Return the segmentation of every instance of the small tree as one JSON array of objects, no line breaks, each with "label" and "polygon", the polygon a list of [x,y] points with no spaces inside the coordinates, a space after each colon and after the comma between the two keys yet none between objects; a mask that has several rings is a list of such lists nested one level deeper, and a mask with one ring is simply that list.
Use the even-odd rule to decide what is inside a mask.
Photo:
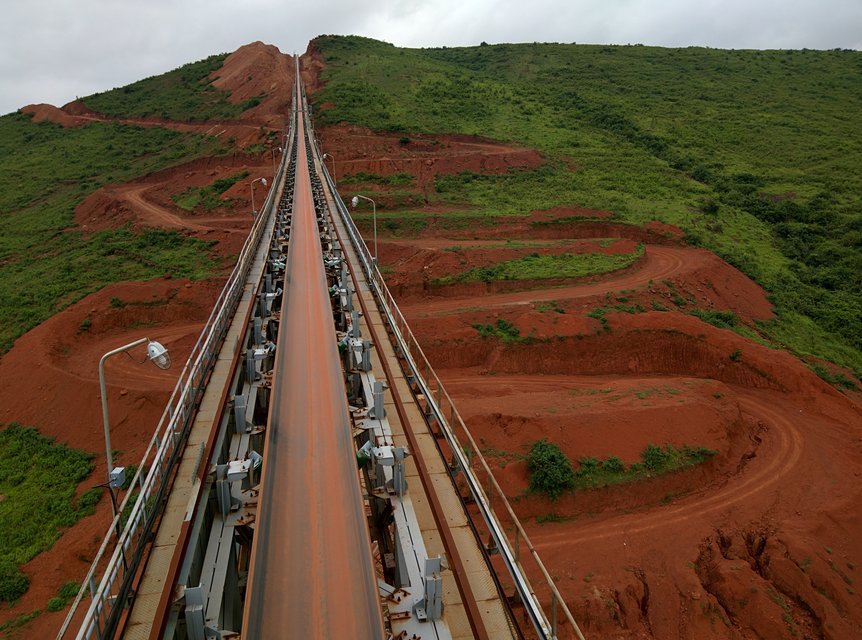
[{"label": "small tree", "polygon": [[575,473],[569,460],[558,446],[544,439],[534,443],[531,449],[528,460],[528,466],[530,473],[530,490],[546,493],[553,501],[563,492],[574,487],[575,481]]}]

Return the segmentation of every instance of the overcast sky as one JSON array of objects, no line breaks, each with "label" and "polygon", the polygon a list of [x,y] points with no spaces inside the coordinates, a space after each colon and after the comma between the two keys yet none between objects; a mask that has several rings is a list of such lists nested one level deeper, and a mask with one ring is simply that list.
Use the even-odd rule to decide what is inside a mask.
[{"label": "overcast sky", "polygon": [[306,3],[292,0],[4,0],[0,32],[0,115],[31,103],[46,102],[60,106],[78,97],[123,85],[256,40],[276,45],[285,53],[304,52],[309,40],[319,34],[356,34],[385,40],[400,46],[451,46],[506,42],[638,43],[670,47],[696,45],[720,48],[841,48],[862,49],[862,0],[376,0],[312,0]]}]

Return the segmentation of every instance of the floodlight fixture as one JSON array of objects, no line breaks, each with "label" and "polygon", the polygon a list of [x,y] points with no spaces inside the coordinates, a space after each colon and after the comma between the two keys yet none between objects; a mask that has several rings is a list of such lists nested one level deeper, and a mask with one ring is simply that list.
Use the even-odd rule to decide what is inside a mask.
[{"label": "floodlight fixture", "polygon": [[372,199],[359,193],[352,198],[351,204],[354,209],[358,206],[360,199],[365,200],[372,203],[373,209],[373,228],[374,250],[374,254],[372,258],[373,262],[376,266],[378,259],[377,224],[376,219],[376,202]]}]

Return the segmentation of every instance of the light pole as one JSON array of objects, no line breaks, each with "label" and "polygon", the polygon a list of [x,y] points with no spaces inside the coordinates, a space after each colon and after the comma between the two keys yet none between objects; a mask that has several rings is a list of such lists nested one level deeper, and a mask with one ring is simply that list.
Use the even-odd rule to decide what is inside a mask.
[{"label": "light pole", "polygon": [[327,153],[324,153],[322,157],[325,161],[328,157],[328,159],[332,160],[332,165],[333,169],[332,174],[334,184],[337,188],[336,168],[335,161],[334,157]]},{"label": "light pole", "polygon": [[357,194],[351,201],[352,206],[355,210],[359,203],[359,199],[362,199],[371,202],[373,207],[373,227],[374,249],[373,261],[376,266],[378,259],[377,227],[376,218],[376,202],[372,199],[363,195]]},{"label": "light pole", "polygon": [[158,342],[152,341],[145,337],[128,344],[105,353],[99,361],[99,375],[102,411],[107,463],[107,486],[112,495],[112,508],[116,517],[116,505],[113,495],[113,489],[123,485],[123,468],[117,468],[116,473],[113,464],[112,450],[110,440],[110,428],[104,366],[107,359],[112,356],[129,350],[137,346],[147,343],[147,360],[151,361],[162,370],[171,367],[171,359],[166,348]]},{"label": "light pole", "polygon": [[[274,154],[276,150],[276,148],[272,146],[271,151],[272,164],[273,176],[273,180],[275,180],[276,170],[276,163]],[[277,150],[281,153],[283,151],[282,147],[277,147]]]},{"label": "light pole", "polygon": [[267,186],[268,183],[264,177],[261,177],[254,180],[250,183],[251,188],[251,192],[252,210],[253,217],[256,217],[257,213],[254,202],[254,184],[257,182],[261,182],[263,186]]}]

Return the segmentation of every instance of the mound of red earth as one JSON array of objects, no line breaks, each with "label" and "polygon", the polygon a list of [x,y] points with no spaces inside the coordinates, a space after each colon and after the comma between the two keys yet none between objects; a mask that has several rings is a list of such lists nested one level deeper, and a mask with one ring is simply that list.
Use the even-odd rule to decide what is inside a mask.
[{"label": "mound of red earth", "polygon": [[[449,391],[587,637],[632,638],[853,638],[862,634],[862,603],[856,589],[862,552],[862,526],[853,506],[862,498],[862,413],[858,393],[842,394],[815,376],[798,358],[702,320],[692,312],[719,312],[749,335],[758,335],[757,323],[775,317],[762,289],[708,251],[685,246],[677,229],[656,222],[641,229],[613,221],[606,213],[562,208],[463,229],[449,229],[443,212],[414,239],[383,238],[380,261],[410,325]],[[526,251],[544,253],[585,250],[644,242],[644,258],[627,269],[586,279],[531,281],[529,290],[470,290],[454,284],[448,295],[428,286],[428,280],[520,253],[499,241],[505,238],[533,244]],[[555,501],[529,492],[527,453],[540,438],[556,443],[578,467],[578,459],[618,457],[626,464],[638,462],[647,445],[705,448],[715,452],[707,461],[675,472],[624,484],[565,493]]]},{"label": "mound of red earth", "polygon": [[295,75],[293,58],[289,55],[281,53],[277,47],[257,41],[241,47],[227,57],[222,67],[211,74],[212,86],[230,92],[229,101],[235,104],[243,103],[254,98],[259,99],[259,104],[247,110],[243,115],[243,119],[261,117],[274,126],[283,130],[287,124],[286,115],[290,111],[292,103],[292,89]]},{"label": "mound of red earth", "polygon": [[280,52],[275,46],[254,42],[242,47],[227,57],[222,67],[211,74],[213,87],[230,92],[229,101],[238,105],[256,97],[258,104],[244,111],[239,119],[231,121],[180,122],[158,117],[136,118],[121,118],[108,116],[91,110],[79,99],[58,108],[49,104],[34,104],[23,107],[20,111],[32,115],[34,122],[49,121],[65,127],[75,127],[94,122],[112,122],[149,127],[162,127],[185,132],[192,132],[234,139],[240,148],[264,141],[266,132],[275,132],[277,144],[281,143],[281,136],[287,126],[291,101],[294,72],[293,57]]}]

